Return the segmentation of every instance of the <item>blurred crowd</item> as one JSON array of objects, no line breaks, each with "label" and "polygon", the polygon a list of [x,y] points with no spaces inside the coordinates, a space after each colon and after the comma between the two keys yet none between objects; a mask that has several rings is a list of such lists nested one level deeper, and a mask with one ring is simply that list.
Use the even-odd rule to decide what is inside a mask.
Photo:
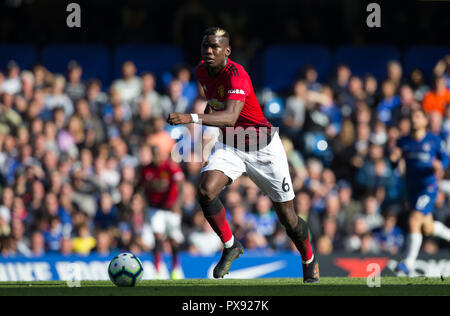
[{"label": "blurred crowd", "polygon": [[[75,61],[70,61],[65,74],[54,74],[41,65],[23,71],[14,61],[10,61],[0,73],[0,257],[22,255],[32,257],[50,253],[86,255],[93,252],[106,255],[115,250],[131,251],[137,254],[151,251],[154,246],[154,237],[149,220],[150,213],[145,194],[136,186],[141,169],[152,161],[152,146],[158,146],[165,159],[171,159],[171,151],[181,135],[165,121],[170,112],[203,113],[207,102],[188,65],[179,65],[173,70],[171,81],[163,88],[154,74],[137,69],[131,60],[122,65],[122,76],[107,87],[97,79],[82,81],[83,68]],[[313,66],[305,66],[290,92],[279,96],[282,100],[281,116],[271,115],[274,125],[279,127],[289,162],[296,194],[295,205],[297,213],[309,223],[313,245],[318,253],[324,255],[339,251],[368,254],[383,252],[397,254],[404,248],[408,210],[405,203],[404,166],[393,168],[388,157],[398,138],[410,132],[408,115],[412,109],[423,107],[429,115],[430,131],[440,136],[447,145],[450,128],[450,56],[446,56],[436,64],[432,78],[426,78],[419,68],[405,75],[399,62],[393,61],[386,64],[386,78],[381,81],[369,74],[364,77],[355,76],[347,65],[339,65],[332,79],[321,83]],[[269,252],[295,250],[278,221],[270,201],[245,175],[220,193],[234,234],[247,248]],[[183,229],[185,239],[182,249],[194,254],[213,254],[221,250],[221,243],[206,221],[196,200],[196,186],[206,154],[179,163],[186,177],[181,184]],[[450,219],[449,191],[443,174],[442,187],[436,202],[435,218],[449,225]],[[425,240],[423,250],[431,254],[449,246],[430,238]],[[215,130],[203,127],[204,133],[192,134],[206,144],[215,138]],[[264,110],[268,115],[270,100],[257,91]],[[164,250],[170,252],[170,243],[164,243]]]}]

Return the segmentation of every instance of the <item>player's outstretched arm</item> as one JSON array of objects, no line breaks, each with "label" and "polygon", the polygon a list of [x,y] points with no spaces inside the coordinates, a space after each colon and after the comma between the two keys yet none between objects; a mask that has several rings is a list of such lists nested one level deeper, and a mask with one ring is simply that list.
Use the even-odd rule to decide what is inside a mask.
[{"label": "player's outstretched arm", "polygon": [[[198,114],[198,119],[204,125],[218,127],[233,127],[238,119],[241,111],[244,105],[244,102],[236,100],[227,100],[225,108],[223,111],[218,111],[213,113],[205,114]],[[194,122],[191,114],[171,113],[168,118],[167,122],[172,125],[186,124]]]}]

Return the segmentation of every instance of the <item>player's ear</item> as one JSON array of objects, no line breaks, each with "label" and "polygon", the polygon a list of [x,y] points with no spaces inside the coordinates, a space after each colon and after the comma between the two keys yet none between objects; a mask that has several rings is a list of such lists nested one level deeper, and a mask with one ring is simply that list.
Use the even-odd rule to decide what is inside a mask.
[{"label": "player's ear", "polygon": [[228,57],[231,55],[231,46],[227,46],[225,50],[225,56]]}]

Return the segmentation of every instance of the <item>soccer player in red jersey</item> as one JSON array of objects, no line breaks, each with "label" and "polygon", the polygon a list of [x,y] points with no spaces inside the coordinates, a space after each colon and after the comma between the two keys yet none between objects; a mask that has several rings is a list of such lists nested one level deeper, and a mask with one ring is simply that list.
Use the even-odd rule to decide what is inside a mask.
[{"label": "soccer player in red jersey", "polygon": [[150,212],[151,216],[150,220],[152,229],[155,235],[155,243],[154,254],[155,268],[159,276],[162,257],[162,246],[164,238],[167,236],[171,244],[173,258],[172,263],[172,278],[177,279],[181,277],[181,270],[179,267],[179,260],[178,253],[179,245],[184,241],[184,237],[181,231],[181,190],[180,185],[184,179],[184,175],[182,169],[174,162],[170,160],[162,160],[160,150],[158,146],[151,146],[152,160],[150,164],[142,168],[137,188],[143,188],[148,204],[151,208]]},{"label": "soccer player in red jersey", "polygon": [[234,238],[227,221],[224,207],[218,197],[219,193],[229,184],[245,173],[255,182],[262,191],[270,197],[279,219],[302,256],[304,282],[310,283],[319,282],[318,260],[313,253],[309,237],[308,225],[295,213],[293,202],[294,196],[286,155],[278,134],[265,117],[255,95],[250,78],[242,66],[230,60],[231,48],[229,44],[229,34],[222,28],[214,27],[205,31],[201,46],[202,61],[194,72],[205,93],[208,103],[204,114],[169,113],[168,121],[170,125],[197,123],[221,128],[221,135],[202,171],[198,188],[198,199],[207,220],[224,244],[223,254],[213,273],[214,278],[221,278],[228,273],[232,263],[243,251],[242,245]]}]

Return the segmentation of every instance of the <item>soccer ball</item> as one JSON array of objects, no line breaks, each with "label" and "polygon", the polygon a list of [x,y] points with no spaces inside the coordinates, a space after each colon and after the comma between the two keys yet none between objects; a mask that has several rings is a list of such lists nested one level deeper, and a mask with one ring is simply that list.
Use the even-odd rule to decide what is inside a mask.
[{"label": "soccer ball", "polygon": [[126,253],[121,253],[114,257],[111,261],[108,268],[108,272],[110,279],[116,286],[123,287],[132,287],[136,285],[141,279],[144,271],[142,263],[138,257],[131,253],[125,252]]}]

